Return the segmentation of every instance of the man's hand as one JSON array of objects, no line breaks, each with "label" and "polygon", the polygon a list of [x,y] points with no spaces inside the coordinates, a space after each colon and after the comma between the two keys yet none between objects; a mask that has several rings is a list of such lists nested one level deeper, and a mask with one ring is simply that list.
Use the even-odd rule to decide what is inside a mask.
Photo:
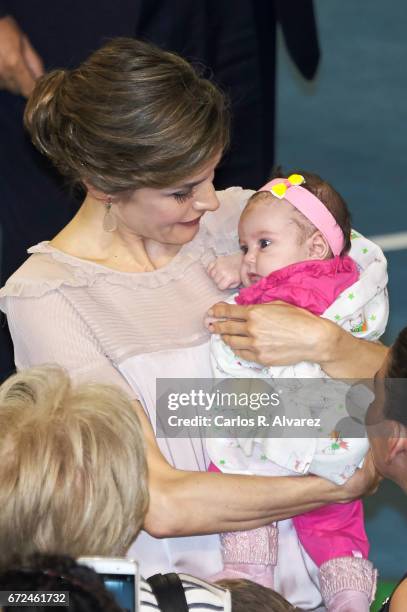
[{"label": "man's hand", "polygon": [[25,34],[21,31],[15,20],[11,16],[7,16],[0,19],[0,88],[15,94],[19,94],[25,97],[28,97],[34,86],[36,79],[44,73],[44,69],[42,61],[38,54],[33,48]]}]

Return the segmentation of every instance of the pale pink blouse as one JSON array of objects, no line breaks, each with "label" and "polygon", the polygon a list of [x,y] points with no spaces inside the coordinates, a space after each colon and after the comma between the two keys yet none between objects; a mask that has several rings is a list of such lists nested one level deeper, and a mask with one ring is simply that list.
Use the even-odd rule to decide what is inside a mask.
[{"label": "pale pink blouse", "polygon": [[[208,334],[203,324],[204,315],[209,307],[227,295],[219,291],[206,273],[205,265],[217,255],[238,251],[237,222],[242,208],[252,192],[234,187],[218,193],[221,206],[216,212],[204,215],[198,235],[182,248],[168,265],[155,271],[142,273],[121,272],[68,255],[43,242],[28,250],[31,255],[0,291],[0,309],[6,313],[14,344],[15,360],[18,369],[40,364],[55,362],[65,367],[74,379],[118,384],[133,398],[139,398],[155,430],[156,377],[211,377]],[[218,535],[188,537],[157,540],[143,532],[128,553],[140,560],[142,575],[148,576],[156,572],[180,571],[203,577],[210,575],[221,569],[220,545]],[[319,605],[321,600],[317,587],[317,569],[301,548],[291,521],[279,522],[280,536],[279,568],[275,587],[297,605],[310,609]],[[203,440],[188,438],[158,438],[157,442],[168,461],[179,469],[206,471],[209,462]]]}]

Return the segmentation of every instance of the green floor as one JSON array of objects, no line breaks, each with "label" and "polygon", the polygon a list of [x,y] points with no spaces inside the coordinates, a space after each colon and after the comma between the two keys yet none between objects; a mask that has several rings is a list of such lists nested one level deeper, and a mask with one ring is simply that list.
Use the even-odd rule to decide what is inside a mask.
[{"label": "green floor", "polygon": [[397,582],[398,581],[383,581],[379,580],[378,583],[375,601],[371,607],[371,612],[377,612],[380,608],[383,602],[393,591]]}]

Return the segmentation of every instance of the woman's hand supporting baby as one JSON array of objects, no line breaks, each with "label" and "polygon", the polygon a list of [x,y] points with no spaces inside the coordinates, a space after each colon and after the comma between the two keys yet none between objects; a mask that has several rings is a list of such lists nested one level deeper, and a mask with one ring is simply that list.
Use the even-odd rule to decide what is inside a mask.
[{"label": "woman's hand supporting baby", "polygon": [[288,365],[302,361],[318,362],[329,376],[340,378],[372,378],[381,366],[388,350],[385,346],[356,338],[329,320],[316,316],[301,308],[290,305],[280,301],[276,301],[271,303],[243,306],[221,302],[213,305],[207,315],[212,318],[209,327],[210,331],[222,335],[222,339],[232,348],[236,355],[244,359],[268,366],[277,366]]}]

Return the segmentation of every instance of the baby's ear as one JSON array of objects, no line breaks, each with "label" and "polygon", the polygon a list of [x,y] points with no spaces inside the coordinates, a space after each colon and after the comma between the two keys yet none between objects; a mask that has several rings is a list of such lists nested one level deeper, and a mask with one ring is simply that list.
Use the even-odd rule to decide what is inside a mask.
[{"label": "baby's ear", "polygon": [[315,259],[320,260],[327,259],[330,253],[330,248],[326,239],[320,231],[316,231],[311,237],[307,239],[307,244],[309,252],[309,259]]}]

